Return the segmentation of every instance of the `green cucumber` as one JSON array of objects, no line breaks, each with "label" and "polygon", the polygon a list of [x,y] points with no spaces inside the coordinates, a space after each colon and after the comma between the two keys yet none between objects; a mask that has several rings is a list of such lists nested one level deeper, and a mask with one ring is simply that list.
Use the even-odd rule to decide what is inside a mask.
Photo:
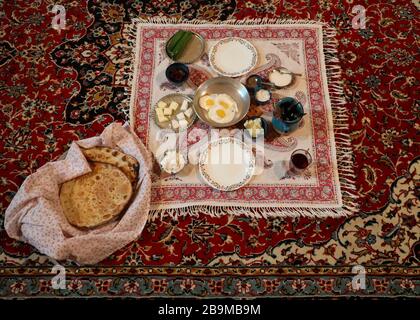
[{"label": "green cucumber", "polygon": [[192,36],[192,32],[188,31],[186,31],[182,36],[180,40],[177,42],[172,51],[174,54],[173,58],[178,59],[180,55],[183,51],[190,40]]},{"label": "green cucumber", "polygon": [[174,58],[175,54],[174,54],[173,50],[175,46],[185,33],[187,31],[181,30],[179,30],[170,38],[166,46],[168,55],[172,58]]}]

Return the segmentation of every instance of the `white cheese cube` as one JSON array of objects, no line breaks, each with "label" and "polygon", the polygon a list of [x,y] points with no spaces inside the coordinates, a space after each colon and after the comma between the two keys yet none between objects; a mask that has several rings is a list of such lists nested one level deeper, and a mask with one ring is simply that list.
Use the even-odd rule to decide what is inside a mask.
[{"label": "white cheese cube", "polygon": [[162,114],[158,114],[158,120],[160,123],[165,122],[167,122],[169,119]]},{"label": "white cheese cube", "polygon": [[177,102],[173,101],[172,101],[169,106],[169,108],[173,111],[175,111],[178,107],[179,106]]},{"label": "white cheese cube", "polygon": [[172,110],[170,108],[166,108],[163,110],[163,114],[166,116],[168,116],[172,115]]},{"label": "white cheese cube", "polygon": [[192,108],[188,108],[185,112],[184,110],[185,117],[186,116],[189,118],[191,118],[193,114],[193,112]]},{"label": "white cheese cube", "polygon": [[159,108],[164,109],[168,106],[167,105],[165,102],[161,101],[159,101],[157,105],[158,107]]},{"label": "white cheese cube", "polygon": [[244,124],[245,127],[248,131],[252,137],[258,137],[256,136],[264,133],[264,131],[262,127],[261,119],[257,118],[258,119],[251,120],[247,120]]},{"label": "white cheese cube", "polygon": [[179,128],[182,130],[186,129],[188,126],[188,121],[184,119],[183,119],[179,121]]},{"label": "white cheese cube", "polygon": [[164,115],[163,110],[165,109],[157,108],[156,109],[156,114],[159,115],[163,116]]},{"label": "white cheese cube", "polygon": [[180,111],[186,111],[188,107],[188,102],[187,100],[183,100],[182,104],[180,109],[182,110]]},{"label": "white cheese cube", "polygon": [[173,119],[171,123],[172,123],[172,128],[174,129],[178,129],[179,128],[179,124],[177,120],[175,119]]},{"label": "white cheese cube", "polygon": [[180,114],[179,112],[176,116],[178,120],[182,120],[186,118],[185,117],[183,113],[181,112]]}]

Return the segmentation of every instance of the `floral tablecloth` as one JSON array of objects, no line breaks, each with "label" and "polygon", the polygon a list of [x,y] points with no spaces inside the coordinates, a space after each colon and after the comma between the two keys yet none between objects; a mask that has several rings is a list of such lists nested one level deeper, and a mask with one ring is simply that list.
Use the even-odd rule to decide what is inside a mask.
[{"label": "floral tablecloth", "polygon": [[[258,50],[258,64],[251,74],[257,73],[264,76],[274,68],[285,67],[299,75],[290,87],[273,92],[276,100],[291,95],[302,103],[307,114],[297,130],[287,135],[278,135],[265,141],[263,152],[257,152],[261,169],[249,184],[235,191],[223,192],[209,187],[200,176],[193,153],[208,142],[210,127],[199,120],[183,135],[179,135],[178,142],[182,148],[188,148],[191,162],[180,174],[168,176],[155,173],[152,191],[152,209],[163,213],[165,209],[176,209],[187,208],[187,210],[174,210],[178,213],[194,213],[203,211],[217,215],[224,213],[248,213],[252,215],[349,215],[354,209],[351,196],[354,187],[351,166],[351,152],[346,148],[349,138],[344,134],[346,115],[340,108],[340,89],[332,75],[339,75],[329,59],[326,66],[324,52],[334,56],[334,33],[321,23],[282,21],[276,24],[255,24],[251,22],[244,24],[212,24],[198,23],[194,24],[148,23],[139,22],[137,26],[135,70],[131,102],[131,123],[138,135],[153,153],[157,154],[167,137],[153,120],[153,109],[158,100],[169,93],[178,92],[193,95],[196,87],[201,82],[216,75],[210,67],[207,52],[218,40],[230,37],[239,37],[249,40]],[[171,61],[165,53],[165,44],[168,38],[181,28],[198,32],[206,41],[206,52],[199,61],[191,65],[191,80],[182,87],[175,87],[166,80],[165,71]],[[309,150],[314,162],[302,175],[291,175],[287,173],[291,153],[297,148]],[[251,105],[251,113],[256,113],[270,120],[272,113],[272,103],[257,107]],[[251,140],[237,128],[224,129],[218,135],[239,137],[252,146]],[[342,191],[349,198],[343,203]],[[333,123],[333,112],[335,117],[335,134]],[[249,74],[240,79],[243,83]],[[337,149],[340,160],[337,164]],[[329,69],[330,80],[326,78]],[[327,79],[330,83],[330,96]],[[176,147],[174,140],[172,148]]]}]

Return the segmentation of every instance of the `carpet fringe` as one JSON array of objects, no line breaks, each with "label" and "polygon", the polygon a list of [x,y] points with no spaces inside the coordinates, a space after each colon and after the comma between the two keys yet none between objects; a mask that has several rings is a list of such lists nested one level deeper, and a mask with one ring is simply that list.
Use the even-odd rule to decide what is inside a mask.
[{"label": "carpet fringe", "polygon": [[[257,24],[261,25],[284,24],[310,24],[322,26],[323,42],[323,48],[330,102],[332,109],[332,118],[334,129],[334,139],[336,146],[336,153],[340,186],[343,203],[342,208],[315,208],[293,207],[274,208],[270,207],[240,207],[232,206],[228,207],[196,205],[182,208],[170,209],[158,209],[150,210],[149,219],[153,220],[157,218],[161,219],[165,216],[175,217],[188,215],[197,216],[201,213],[216,217],[227,214],[236,215],[243,215],[256,218],[261,217],[295,217],[299,216],[316,217],[327,217],[350,216],[358,211],[356,183],[356,176],[354,172],[354,159],[349,130],[349,118],[343,87],[342,72],[338,57],[336,34],[336,29],[330,26],[326,22],[311,20],[300,20],[257,18],[238,20],[232,19],[224,21],[188,20],[178,18],[152,17],[148,19],[136,18],[126,28],[127,41],[132,45],[132,62],[133,76],[137,73],[136,67],[138,58],[136,54],[139,41],[137,32],[138,24],[187,24],[196,25],[200,24],[233,25],[250,25]],[[132,82],[126,88],[126,100],[122,103],[130,105],[129,119],[133,127],[134,116],[132,113],[134,101],[131,95]]]}]

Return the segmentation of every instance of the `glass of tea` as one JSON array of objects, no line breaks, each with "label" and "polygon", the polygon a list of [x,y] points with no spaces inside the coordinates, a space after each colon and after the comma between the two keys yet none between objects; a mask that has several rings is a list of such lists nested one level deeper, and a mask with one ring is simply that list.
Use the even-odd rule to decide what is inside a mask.
[{"label": "glass of tea", "polygon": [[303,149],[297,149],[292,153],[290,161],[290,171],[296,174],[299,174],[306,170],[312,162],[312,157],[308,151]]}]

